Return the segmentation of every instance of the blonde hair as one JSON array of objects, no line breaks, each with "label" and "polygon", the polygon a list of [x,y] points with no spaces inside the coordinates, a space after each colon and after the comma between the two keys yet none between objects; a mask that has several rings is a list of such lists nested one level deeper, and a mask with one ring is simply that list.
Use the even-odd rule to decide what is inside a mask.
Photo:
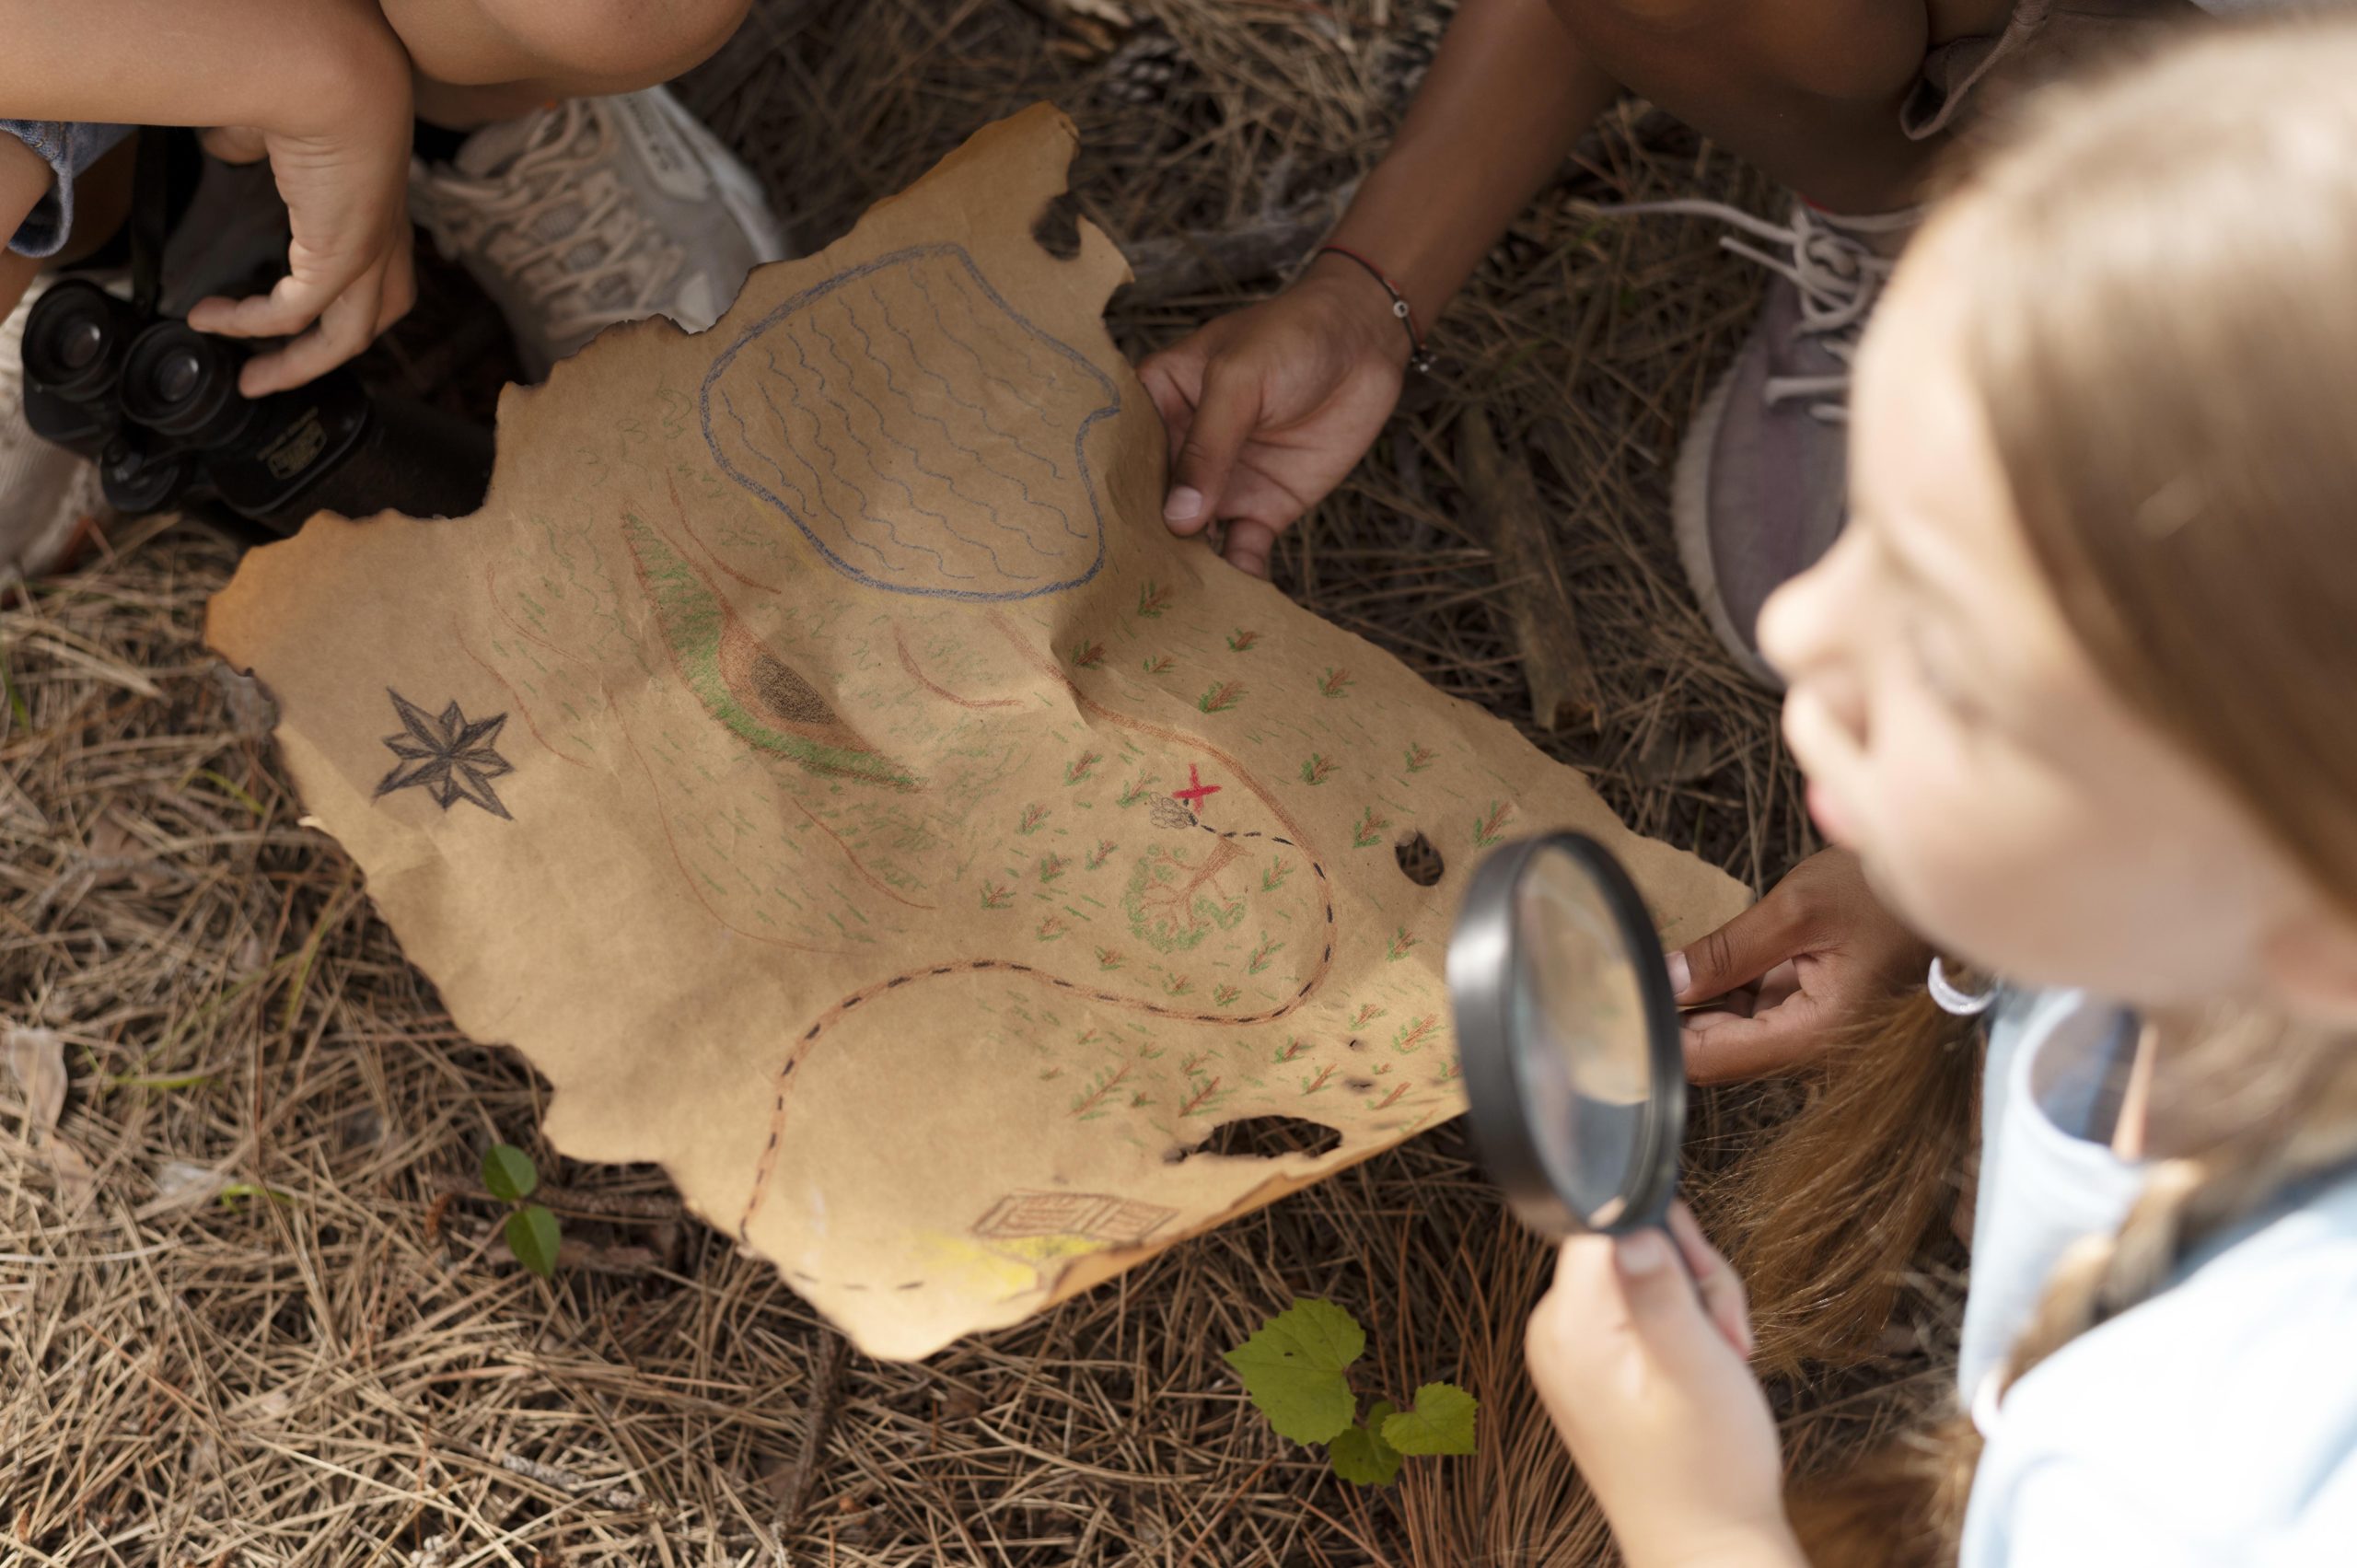
[{"label": "blonde hair", "polygon": [[[2014,507],[2064,619],[2116,692],[2217,779],[2334,908],[2357,913],[2357,19],[2341,15],[2202,30],[2130,71],[2043,93],[1977,152],[1944,226],[1967,299],[1967,354]],[[2357,1051],[2347,1035],[2244,1009],[2218,1007],[2188,1031],[2194,1043],[2168,1056],[2161,1091],[2176,1090],[2180,1152],[2157,1164],[2120,1230],[2071,1249],[2006,1365],[2015,1379],[2073,1338],[2163,1288],[2191,1251],[2289,1188],[2357,1157]],[[1823,1562],[1951,1561],[1979,1439],[1954,1415],[1935,1441],[1912,1443],[1795,1508]]]}]

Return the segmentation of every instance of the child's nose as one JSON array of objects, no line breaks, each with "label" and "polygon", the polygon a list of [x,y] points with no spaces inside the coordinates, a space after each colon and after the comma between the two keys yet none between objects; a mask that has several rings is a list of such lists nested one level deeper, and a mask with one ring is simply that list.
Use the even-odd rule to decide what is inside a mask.
[{"label": "child's nose", "polygon": [[1819,666],[1840,656],[1846,624],[1854,619],[1855,604],[1845,605],[1844,582],[1854,576],[1849,563],[1857,547],[1846,534],[1817,564],[1775,590],[1762,606],[1756,627],[1759,651],[1788,684],[1813,678]]}]

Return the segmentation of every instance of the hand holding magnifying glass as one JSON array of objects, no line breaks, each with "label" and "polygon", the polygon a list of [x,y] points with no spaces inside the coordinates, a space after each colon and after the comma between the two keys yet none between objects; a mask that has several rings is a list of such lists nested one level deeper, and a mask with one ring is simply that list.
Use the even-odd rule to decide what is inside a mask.
[{"label": "hand holding magnifying glass", "polygon": [[1685,1109],[1685,1073],[1678,1016],[1653,922],[1628,875],[1598,842],[1568,831],[1502,847],[1474,876],[1448,951],[1447,971],[1476,1138],[1489,1168],[1523,1220],[1564,1245],[1553,1287],[1532,1318],[1527,1351],[1530,1374],[1632,1563],[1698,1561],[1701,1541],[1746,1544],[1729,1562],[1796,1562],[1799,1551],[1783,1522],[1775,1424],[1744,1359],[1751,1346],[1740,1284],[1675,1197]]}]

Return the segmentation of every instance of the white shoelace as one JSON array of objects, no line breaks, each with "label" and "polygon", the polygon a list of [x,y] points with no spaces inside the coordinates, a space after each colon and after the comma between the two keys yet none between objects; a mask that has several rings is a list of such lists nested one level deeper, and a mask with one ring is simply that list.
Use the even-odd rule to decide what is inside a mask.
[{"label": "white shoelace", "polygon": [[[610,173],[595,178],[612,153],[618,133],[587,99],[568,99],[553,112],[550,127],[535,131],[532,142],[499,172],[480,179],[455,169],[430,168],[424,180],[435,194],[465,212],[483,232],[497,225],[529,243],[497,259],[560,338],[638,319],[649,313],[684,253],[659,236],[648,246],[648,215],[627,201],[625,188]],[[582,213],[567,231],[553,238],[537,238],[533,226],[540,217],[567,203],[578,203]],[[586,270],[566,270],[559,258],[592,235],[606,246],[604,261]],[[597,285],[617,276],[633,285],[629,298],[601,305],[597,299]],[[585,119],[595,132],[594,143],[577,149]]]},{"label": "white shoelace", "polygon": [[1779,225],[1726,203],[1699,199],[1683,199],[1597,208],[1613,215],[1681,215],[1714,219],[1740,229],[1774,250],[1764,250],[1735,236],[1722,237],[1721,246],[1784,277],[1796,287],[1802,314],[1797,335],[1817,337],[1823,351],[1843,368],[1819,376],[1770,377],[1762,392],[1771,408],[1794,399],[1810,399],[1805,412],[1827,423],[1845,423],[1850,367],[1864,322],[1896,263],[1869,247],[1861,237],[1903,232],[1921,221],[1917,209],[1866,216],[1830,215],[1797,201],[1786,224]]}]

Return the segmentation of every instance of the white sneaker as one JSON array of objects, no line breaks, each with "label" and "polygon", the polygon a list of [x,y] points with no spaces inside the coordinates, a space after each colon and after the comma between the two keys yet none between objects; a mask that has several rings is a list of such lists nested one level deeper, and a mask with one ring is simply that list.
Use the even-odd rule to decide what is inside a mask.
[{"label": "white sneaker", "polygon": [[503,311],[517,341],[527,372],[538,378],[607,327],[661,312],[690,331],[706,330],[726,311],[753,266],[790,255],[788,242],[752,175],[663,87],[624,95],[575,99],[473,133],[449,165],[412,165],[412,212],[447,257],[461,261]]},{"label": "white sneaker", "polygon": [[40,577],[67,566],[79,546],[108,515],[96,466],[87,459],[38,437],[28,425],[24,411],[23,333],[34,303],[48,283],[37,280],[0,327],[0,582],[19,574],[28,578]]}]

